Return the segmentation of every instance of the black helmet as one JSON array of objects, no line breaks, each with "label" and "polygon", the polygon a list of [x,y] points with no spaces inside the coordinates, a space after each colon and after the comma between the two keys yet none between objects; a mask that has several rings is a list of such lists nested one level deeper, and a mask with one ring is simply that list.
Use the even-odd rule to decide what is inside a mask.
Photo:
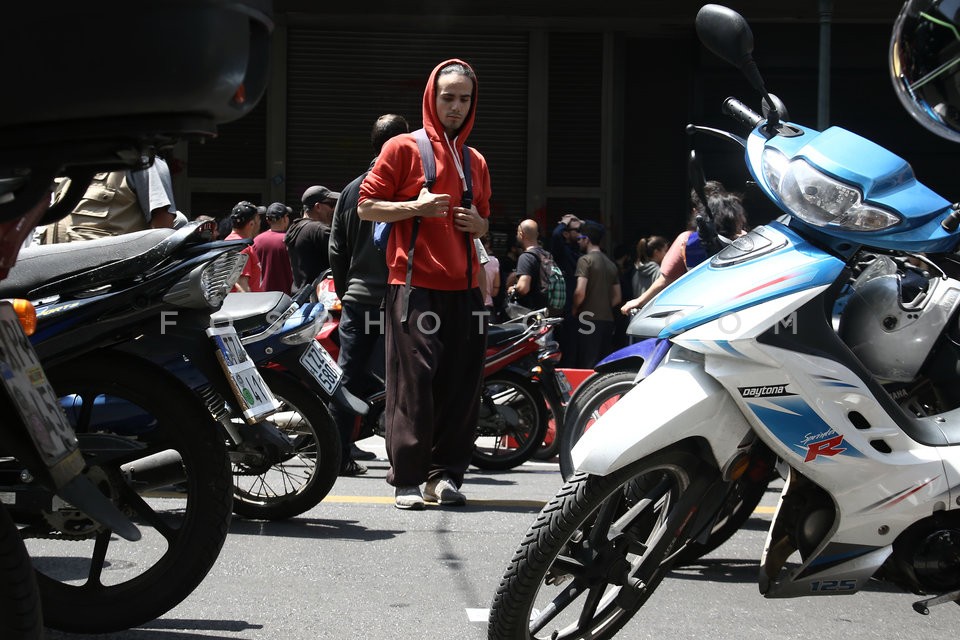
[{"label": "black helmet", "polygon": [[925,127],[939,136],[960,143],[960,29],[960,0],[909,0],[904,5],[895,23],[889,56],[893,83],[898,96],[910,114]]}]

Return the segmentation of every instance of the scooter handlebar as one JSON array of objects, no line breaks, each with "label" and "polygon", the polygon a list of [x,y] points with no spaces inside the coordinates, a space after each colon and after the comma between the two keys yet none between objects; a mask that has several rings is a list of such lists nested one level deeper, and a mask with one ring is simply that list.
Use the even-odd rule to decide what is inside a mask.
[{"label": "scooter handlebar", "polygon": [[733,97],[728,97],[724,102],[722,106],[722,112],[726,115],[728,115],[751,128],[755,128],[763,119],[763,117],[751,109],[745,104],[739,100]]}]

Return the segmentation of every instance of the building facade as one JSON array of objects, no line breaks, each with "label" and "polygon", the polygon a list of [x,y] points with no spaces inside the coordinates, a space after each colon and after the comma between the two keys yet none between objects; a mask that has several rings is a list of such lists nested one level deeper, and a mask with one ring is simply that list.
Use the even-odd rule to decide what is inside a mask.
[{"label": "building facade", "polygon": [[[372,156],[368,133],[380,113],[400,113],[419,128],[423,85],[435,63],[452,56],[470,61],[479,75],[478,117],[469,142],[488,158],[492,176],[495,249],[503,246],[519,219],[533,216],[549,229],[564,212],[599,220],[609,228],[609,248],[654,233],[671,237],[683,228],[688,214],[686,160],[691,144],[684,127],[693,122],[737,131],[737,123],[719,114],[722,99],[733,94],[758,109],[761,101],[740,74],[699,45],[693,20],[701,2],[646,0],[621,9],[620,3],[527,2],[365,2],[361,10],[300,0],[277,0],[271,78],[267,93],[252,115],[222,127],[218,140],[178,147],[177,187],[182,209],[192,214],[224,215],[237,200],[280,201],[297,208],[304,188],[317,183],[338,190],[366,168]],[[946,158],[955,151],[914,123],[899,106],[887,74],[887,45],[900,2],[753,1],[728,3],[748,18],[755,36],[755,57],[771,91],[786,101],[793,121],[812,127],[818,123],[822,24],[830,24],[829,122],[860,133],[910,160],[921,180],[950,199]],[[713,140],[695,140],[707,177],[722,180],[731,190],[747,190],[751,223],[761,223],[774,214],[749,193],[741,152]]]}]

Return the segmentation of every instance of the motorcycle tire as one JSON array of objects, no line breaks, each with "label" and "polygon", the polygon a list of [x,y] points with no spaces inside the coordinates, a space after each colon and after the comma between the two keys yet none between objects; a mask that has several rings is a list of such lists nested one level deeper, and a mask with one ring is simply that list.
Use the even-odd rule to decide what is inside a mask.
[{"label": "motorcycle tire", "polygon": [[[596,373],[587,378],[581,385],[568,405],[564,427],[561,434],[560,469],[565,480],[573,476],[572,450],[576,443],[595,421],[621,397],[635,386],[637,371],[625,370],[601,374]],[[727,502],[708,539],[703,543],[692,542],[676,556],[676,565],[690,564],[721,546],[740,529],[753,514],[763,497],[770,478],[765,474],[759,481],[746,476],[732,486]]]},{"label": "motorcycle tire", "polygon": [[520,543],[501,580],[489,612],[488,637],[492,640],[525,640],[549,638],[605,640],[614,636],[636,613],[649,598],[673,564],[670,555],[681,541],[690,518],[707,487],[694,479],[703,467],[699,459],[685,450],[664,450],[603,477],[578,473],[571,478],[542,510]]},{"label": "motorcycle tire", "polygon": [[20,536],[16,525],[5,508],[0,503],[0,627],[3,631],[3,638],[11,640],[37,640],[43,637],[43,623],[40,596],[30,558]]},{"label": "motorcycle tire", "polygon": [[[73,633],[98,633],[118,631],[141,625],[166,613],[193,592],[214,565],[226,537],[231,517],[232,480],[225,443],[207,408],[196,395],[165,370],[136,357],[112,351],[103,351],[51,367],[46,372],[76,433],[87,464],[86,474],[139,528],[143,538],[135,543],[120,539],[81,512],[67,508],[46,513],[44,518],[21,529],[35,566],[46,626]],[[165,463],[148,473],[150,457],[167,457]]]},{"label": "motorcycle tire", "polygon": [[624,370],[607,373],[594,373],[582,382],[567,405],[563,427],[557,435],[559,442],[559,460],[561,474],[565,480],[573,476],[572,449],[577,442],[599,417],[626,393],[634,387],[637,370]]},{"label": "motorcycle tire", "polygon": [[234,464],[234,497],[233,510],[236,515],[251,519],[274,520],[291,518],[310,510],[324,499],[336,482],[341,464],[341,444],[338,430],[325,404],[313,393],[289,375],[268,369],[260,369],[263,379],[281,404],[279,411],[265,419],[295,443],[296,453],[287,459],[278,461],[263,472],[252,474],[240,465]]},{"label": "motorcycle tire", "polygon": [[501,371],[486,377],[483,383],[480,412],[474,450],[470,461],[475,467],[486,470],[509,470],[529,460],[542,443],[547,427],[546,414],[541,393],[533,381],[508,371]]}]

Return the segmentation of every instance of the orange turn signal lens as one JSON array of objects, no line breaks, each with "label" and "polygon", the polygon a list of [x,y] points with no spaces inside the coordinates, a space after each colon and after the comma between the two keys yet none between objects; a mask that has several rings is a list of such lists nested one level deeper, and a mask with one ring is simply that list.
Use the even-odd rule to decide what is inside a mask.
[{"label": "orange turn signal lens", "polygon": [[723,478],[727,481],[735,481],[742,477],[750,467],[751,461],[749,454],[743,453],[730,462],[723,471]]},{"label": "orange turn signal lens", "polygon": [[33,305],[29,300],[23,299],[12,299],[11,303],[23,330],[26,336],[30,336],[36,331],[37,325],[37,318],[36,311]]}]

